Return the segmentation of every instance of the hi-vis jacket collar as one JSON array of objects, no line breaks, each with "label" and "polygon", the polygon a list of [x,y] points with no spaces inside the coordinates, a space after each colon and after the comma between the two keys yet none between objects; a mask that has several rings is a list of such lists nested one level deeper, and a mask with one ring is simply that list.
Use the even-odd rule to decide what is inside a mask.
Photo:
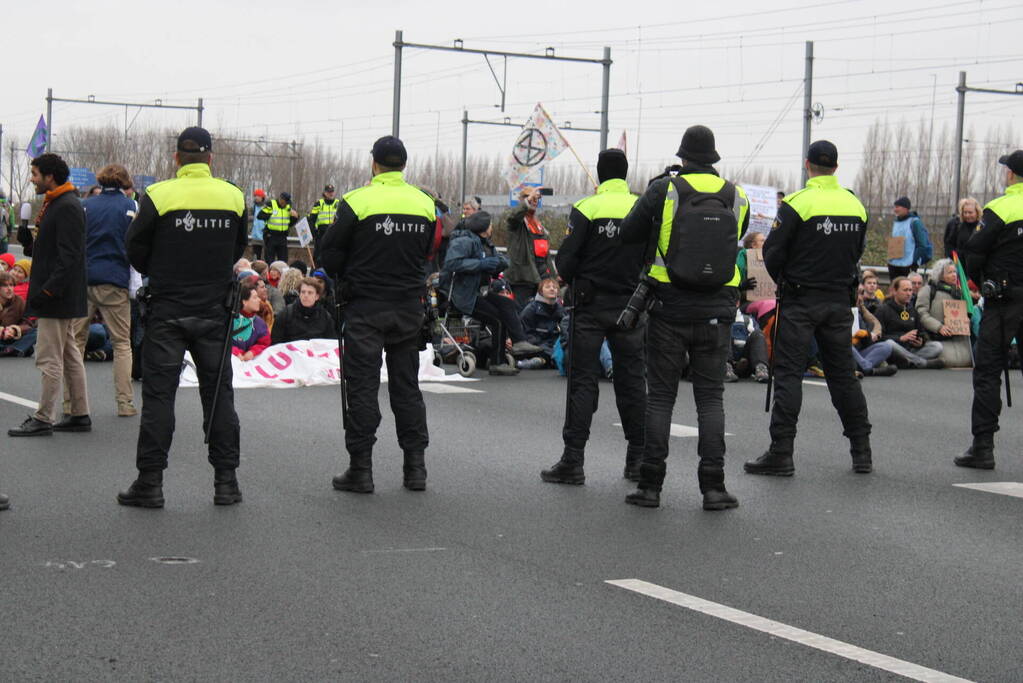
[{"label": "hi-vis jacket collar", "polygon": [[373,177],[372,184],[377,185],[397,185],[404,184],[403,176],[403,172],[399,171],[381,173]]},{"label": "hi-vis jacket collar", "polygon": [[185,164],[177,170],[176,177],[180,178],[187,177],[191,178],[202,177],[212,177],[210,166],[204,163]]},{"label": "hi-vis jacket collar", "polygon": [[1023,182],[1019,182],[1008,186],[1006,189],[1006,194],[1023,194]]},{"label": "hi-vis jacket collar", "polygon": [[610,192],[620,192],[629,193],[630,191],[627,183],[624,179],[612,178],[601,183],[597,188],[596,193],[599,194]]},{"label": "hi-vis jacket collar", "polygon": [[820,175],[808,179],[806,186],[821,189],[841,189],[837,178],[833,175]]}]

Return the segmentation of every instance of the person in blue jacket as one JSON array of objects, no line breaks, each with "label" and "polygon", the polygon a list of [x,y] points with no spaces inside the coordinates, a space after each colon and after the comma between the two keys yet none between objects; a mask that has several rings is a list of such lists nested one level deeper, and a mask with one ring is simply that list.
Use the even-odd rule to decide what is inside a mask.
[{"label": "person in blue jacket", "polygon": [[502,360],[506,337],[512,341],[510,349],[513,356],[535,355],[543,350],[528,341],[518,316],[518,308],[513,300],[497,292],[490,285],[492,279],[500,275],[509,265],[508,259],[497,253],[489,239],[493,229],[490,213],[479,211],[459,222],[452,233],[444,263],[441,289],[446,292],[450,290],[450,302],[462,313],[479,319],[490,328],[494,339],[489,372],[496,375],[515,375],[518,369]]},{"label": "person in blue jacket", "polygon": [[903,255],[894,259],[889,259],[888,266],[889,274],[892,280],[898,277],[908,276],[910,272],[930,261],[933,255],[933,248],[927,230],[918,214],[911,209],[911,201],[904,196],[895,200],[893,209],[894,219],[892,230],[892,238],[904,238]]}]

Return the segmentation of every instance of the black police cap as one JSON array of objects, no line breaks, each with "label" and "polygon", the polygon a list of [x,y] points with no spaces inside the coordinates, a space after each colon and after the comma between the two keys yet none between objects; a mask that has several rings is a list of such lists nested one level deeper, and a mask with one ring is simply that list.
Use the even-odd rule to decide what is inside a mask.
[{"label": "black police cap", "polygon": [[404,145],[401,140],[393,136],[385,136],[378,139],[374,144],[372,150],[372,157],[375,162],[380,165],[390,167],[397,167],[406,165],[408,155]]},{"label": "black police cap", "polygon": [[324,188],[323,192],[334,192],[336,187],[332,184],[326,184]]},{"label": "black police cap", "polygon": [[829,141],[825,140],[819,140],[812,143],[807,150],[806,160],[812,164],[826,168],[836,168],[838,155],[837,147]]},{"label": "black police cap", "polygon": [[177,139],[177,150],[187,152],[208,152],[212,150],[212,138],[209,132],[204,128],[197,126],[187,128],[180,133]]},{"label": "black police cap", "polygon": [[1023,177],[1023,150],[1016,150],[1009,154],[999,158],[999,163],[1008,167],[1015,175]]}]

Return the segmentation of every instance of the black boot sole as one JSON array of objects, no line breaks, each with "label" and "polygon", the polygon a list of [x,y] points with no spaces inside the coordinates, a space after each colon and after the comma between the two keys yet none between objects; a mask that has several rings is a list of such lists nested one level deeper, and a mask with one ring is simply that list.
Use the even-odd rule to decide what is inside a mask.
[{"label": "black boot sole", "polygon": [[227,494],[215,495],[213,501],[215,505],[222,506],[237,504],[242,502],[243,498],[241,493],[235,494]]},{"label": "black boot sole", "polygon": [[583,485],[585,482],[585,476],[567,478],[562,476],[549,474],[542,471],[540,475],[542,482],[569,485]]},{"label": "black boot sole", "polygon": [[117,494],[117,501],[120,505],[134,507],[153,509],[163,508],[165,503],[164,498],[141,498],[127,497]]},{"label": "black boot sole", "polygon": [[57,432],[91,432],[92,428],[92,425],[77,426],[59,427],[55,425],[52,427],[52,431]]},{"label": "black boot sole", "polygon": [[334,490],[359,493],[373,493],[375,488],[373,483],[357,483],[359,484],[336,482],[332,482]]},{"label": "black boot sole", "polygon": [[413,491],[426,491],[426,480],[407,480],[403,482],[403,487],[408,490]]},{"label": "black boot sole", "polygon": [[49,430],[42,430],[29,432],[25,432],[10,430],[8,432],[8,437],[24,437],[47,436],[52,436],[53,433],[52,428]]},{"label": "black boot sole", "polygon": [[873,470],[871,463],[854,463],[851,470],[855,473],[862,474],[871,473]]},{"label": "black boot sole", "polygon": [[983,461],[979,462],[973,461],[966,461],[958,459],[958,458],[954,460],[954,464],[959,467],[965,468],[976,469],[991,470],[995,469],[995,465],[994,461]]},{"label": "black boot sole", "polygon": [[771,476],[786,477],[790,477],[794,475],[794,468],[776,469],[771,469],[755,467],[751,468],[748,464],[744,464],[744,471],[749,474]]},{"label": "black boot sole", "polygon": [[708,503],[704,502],[702,506],[703,510],[708,511],[717,511],[737,508],[739,505],[738,500],[733,502],[724,502]]},{"label": "black boot sole", "polygon": [[659,501],[651,501],[644,499],[634,499],[627,496],[625,502],[630,505],[646,508],[658,508],[660,505]]}]

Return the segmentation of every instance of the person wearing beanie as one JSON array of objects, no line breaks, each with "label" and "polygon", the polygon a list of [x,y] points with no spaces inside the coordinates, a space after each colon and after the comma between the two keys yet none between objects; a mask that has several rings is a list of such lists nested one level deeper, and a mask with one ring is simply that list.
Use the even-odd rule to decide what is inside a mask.
[{"label": "person wearing beanie", "polygon": [[16,259],[14,255],[10,253],[2,253],[0,256],[0,272],[6,272],[10,270],[14,266]]},{"label": "person wearing beanie", "polygon": [[253,191],[252,208],[250,212],[252,222],[249,236],[250,240],[249,245],[252,250],[254,259],[261,259],[263,254],[264,245],[263,241],[266,224],[266,220],[260,217],[260,213],[266,204],[266,193],[263,189],[257,188]]},{"label": "person wearing beanie", "polygon": [[893,207],[894,218],[891,236],[892,240],[903,239],[902,255],[895,258],[889,258],[888,265],[889,276],[892,281],[897,277],[905,277],[932,259],[933,250],[927,230],[917,212],[913,211],[910,199],[905,195],[895,200]]},{"label": "person wearing beanie", "polygon": [[18,296],[27,301],[32,264],[31,259],[21,259],[14,262],[10,272],[15,282],[15,286],[14,293]]},{"label": "person wearing beanie", "polygon": [[[721,178],[712,165],[720,160],[712,130],[697,124],[686,129],[677,153],[683,162],[674,176],[670,172],[652,181],[622,224],[623,242],[643,245],[648,266],[637,294],[642,300],[635,314],[650,306],[646,332],[646,365],[647,393],[644,452],[637,490],[625,498],[627,503],[644,507],[658,507],[665,474],[671,424],[682,370],[689,361],[699,424],[698,477],[704,510],[722,510],[737,507],[738,501],[724,487],[725,440],[723,399],[726,359],[730,349],[729,329],[737,308],[740,274],[736,262],[738,244],[749,225],[749,203],[742,188]],[[673,249],[682,240],[701,249]],[[614,363],[615,377],[621,370],[618,362]],[[700,255],[700,266],[689,255]],[[689,202],[699,196],[699,208]]]},{"label": "person wearing beanie", "polygon": [[[16,262],[15,274],[22,269],[29,277],[27,302],[29,315],[37,318],[37,338],[34,351],[35,363],[41,374],[42,386],[38,409],[18,427],[8,430],[8,436],[48,436],[55,432],[85,432],[91,430],[86,375],[83,359],[75,344],[75,321],[87,313],[86,222],[82,204],[69,178],[70,170],[62,157],[48,153],[32,159],[32,181],[38,194],[44,194],[44,202],[37,219],[38,233],[33,244],[33,260],[31,264]],[[61,411],[62,398],[66,395],[69,400],[69,414]]]},{"label": "person wearing beanie", "polygon": [[773,344],[774,396],[770,424],[770,447],[759,458],[745,463],[744,470],[751,475],[793,476],[793,457],[797,423],[802,404],[803,375],[811,341],[816,339],[832,403],[838,412],[845,436],[849,439],[853,472],[865,474],[872,471],[871,430],[864,393],[855,375],[856,365],[850,350],[850,331],[853,321],[850,302],[856,300],[860,259],[867,241],[867,212],[855,194],[841,186],[836,177],[838,151],[834,144],[822,139],[809,145],[804,163],[808,177],[806,188],[786,197],[762,250],[766,268],[779,289]]},{"label": "person wearing beanie", "polygon": [[488,366],[490,375],[516,375],[519,369],[504,360],[505,339],[510,339],[512,356],[538,355],[542,350],[527,340],[515,301],[499,293],[491,284],[509,265],[508,259],[497,252],[490,239],[493,229],[491,215],[485,211],[478,211],[461,220],[452,232],[442,271],[441,290],[445,293],[450,292],[450,301],[459,312],[481,320],[489,328],[493,340]]},{"label": "person wearing beanie", "polygon": [[584,449],[589,437],[593,414],[598,406],[601,348],[606,339],[614,365],[613,386],[626,441],[624,476],[631,481],[638,480],[644,444],[644,416],[646,408],[646,382],[644,370],[644,346],[645,324],[630,330],[619,329],[615,322],[638,284],[646,247],[642,242],[624,243],[620,227],[638,199],[630,191],[627,183],[628,163],[625,153],[617,148],[600,151],[597,162],[598,187],[596,193],[577,202],[570,212],[567,235],[556,257],[557,270],[568,285],[567,303],[571,308],[567,340],[568,399],[563,429],[564,450],[558,462],[541,472],[541,479],[549,483],[580,484],[584,482]]}]

